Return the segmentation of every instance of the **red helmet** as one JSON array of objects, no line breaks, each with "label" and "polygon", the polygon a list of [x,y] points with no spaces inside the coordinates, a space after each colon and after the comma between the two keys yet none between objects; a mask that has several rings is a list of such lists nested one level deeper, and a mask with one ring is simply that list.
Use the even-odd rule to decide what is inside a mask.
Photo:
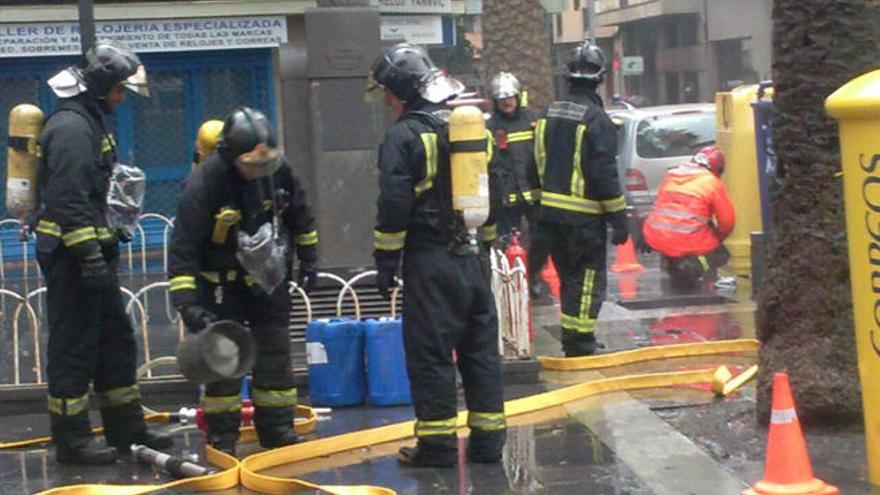
[{"label": "red helmet", "polygon": [[720,177],[723,173],[725,168],[725,160],[722,151],[716,146],[712,145],[701,149],[692,157],[691,161],[711,171],[716,177]]}]

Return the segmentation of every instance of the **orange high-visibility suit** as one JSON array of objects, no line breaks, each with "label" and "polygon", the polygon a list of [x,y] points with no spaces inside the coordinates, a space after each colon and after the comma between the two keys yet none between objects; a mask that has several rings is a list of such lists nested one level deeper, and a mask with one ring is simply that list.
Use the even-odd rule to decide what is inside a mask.
[{"label": "orange high-visibility suit", "polygon": [[693,163],[688,163],[669,171],[659,189],[654,207],[643,228],[644,237],[649,246],[663,255],[672,258],[688,256],[703,256],[716,250],[733,229],[735,224],[735,210],[722,181],[707,169]]}]

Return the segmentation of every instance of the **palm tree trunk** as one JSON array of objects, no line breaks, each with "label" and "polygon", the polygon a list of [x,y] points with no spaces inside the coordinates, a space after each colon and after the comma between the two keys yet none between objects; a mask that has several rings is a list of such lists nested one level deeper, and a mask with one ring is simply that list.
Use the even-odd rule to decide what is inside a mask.
[{"label": "palm tree trunk", "polygon": [[777,371],[789,372],[800,417],[803,422],[823,423],[855,418],[861,411],[860,391],[857,371],[847,253],[846,234],[837,124],[824,113],[824,99],[844,82],[877,66],[877,47],[872,30],[872,16],[865,14],[873,0],[774,0],[773,66],[776,108],[773,137],[779,161],[772,197],[774,221],[767,283],[758,296],[758,336],[763,344],[759,355],[758,416],[763,423],[769,419],[772,376]]},{"label": "palm tree trunk", "polygon": [[529,106],[533,108],[541,108],[553,101],[553,88],[550,64],[551,56],[550,31],[547,13],[537,0],[483,0],[483,39],[484,45],[483,56],[487,79],[489,79],[500,71],[510,71],[518,77],[529,94]]}]

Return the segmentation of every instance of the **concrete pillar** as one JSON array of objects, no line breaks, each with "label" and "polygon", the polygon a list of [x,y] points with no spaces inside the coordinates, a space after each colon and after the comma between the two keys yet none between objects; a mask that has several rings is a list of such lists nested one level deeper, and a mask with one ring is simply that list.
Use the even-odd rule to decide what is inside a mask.
[{"label": "concrete pillar", "polygon": [[375,220],[375,201],[377,194],[377,150],[385,125],[385,114],[381,102],[367,104],[363,98],[367,74],[372,63],[381,53],[378,9],[366,7],[366,0],[348,1],[318,1],[319,7],[305,11],[301,34],[280,49],[285,137],[285,148],[298,172],[308,186],[310,200],[315,210],[320,240],[319,248],[321,269],[338,271],[345,269],[356,271],[372,265],[372,232]]}]

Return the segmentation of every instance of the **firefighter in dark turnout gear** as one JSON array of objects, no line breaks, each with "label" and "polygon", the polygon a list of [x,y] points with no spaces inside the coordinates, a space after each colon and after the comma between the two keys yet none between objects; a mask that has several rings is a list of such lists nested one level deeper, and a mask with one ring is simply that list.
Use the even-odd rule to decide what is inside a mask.
[{"label": "firefighter in dark turnout gear", "polygon": [[[261,229],[276,228],[278,242],[296,246],[296,256],[299,260],[298,284],[308,291],[315,285],[318,239],[313,217],[298,178],[277,147],[276,135],[267,118],[261,112],[241,106],[226,118],[217,151],[210,154],[190,175],[181,196],[171,245],[169,275],[172,300],[190,331],[198,332],[213,321],[230,319],[249,326],[257,346],[257,356],[254,368],[251,395],[255,408],[254,422],[261,446],[271,448],[292,444],[296,441],[293,425],[297,396],[293,378],[288,325],[291,303],[287,282],[290,278],[291,256],[285,252],[281,259],[261,254],[255,261],[246,257],[241,238],[245,236],[259,236]],[[239,435],[241,409],[240,380],[225,380],[206,385],[202,404],[209,429],[208,442],[216,448],[233,454]],[[245,269],[252,261],[265,265],[269,270]],[[266,273],[276,278],[267,284]]]},{"label": "firefighter in dark turnout gear", "polygon": [[540,272],[549,254],[538,230],[539,203],[541,188],[534,157],[534,130],[538,117],[523,105],[523,94],[519,80],[512,73],[500,72],[490,81],[494,110],[487,125],[495,140],[497,151],[493,157],[491,167],[500,184],[499,189],[503,206],[498,216],[499,236],[509,236],[513,227],[521,231],[521,221],[524,216],[528,222],[528,272],[530,276],[530,285],[534,290],[540,286]]},{"label": "firefighter in dark turnout gear", "polygon": [[614,125],[606,115],[596,89],[605,71],[606,59],[600,48],[585,41],[574,48],[565,73],[569,81],[570,92],[566,98],[551,105],[536,126],[535,157],[542,184],[540,230],[548,244],[561,281],[561,319],[563,351],[567,357],[593,354],[597,347],[594,331],[597,317],[605,296],[606,284],[606,223],[610,223],[613,229],[612,241],[615,245],[624,243],[628,236],[625,211],[626,205],[622,195],[616,167],[616,138]]},{"label": "firefighter in dark turnout gear", "polygon": [[[387,131],[379,153],[379,194],[374,256],[378,272],[377,285],[385,297],[403,258],[404,321],[404,345],[415,410],[417,446],[400,448],[399,461],[407,465],[445,467],[457,463],[457,413],[456,374],[451,352],[455,349],[463,382],[471,432],[467,457],[474,462],[499,462],[506,436],[499,352],[497,348],[497,320],[490,285],[490,270],[486,247],[468,244],[467,234],[452,217],[448,132],[444,116],[450,113],[443,104],[463,89],[461,83],[444,75],[421,48],[404,43],[391,47],[372,65],[369,89],[380,89],[398,119]],[[480,230],[483,243],[494,241],[496,234],[491,218]]]},{"label": "firefighter in dark turnout gear", "polygon": [[119,255],[117,232],[109,228],[106,217],[110,176],[117,159],[115,141],[106,123],[110,113],[125,99],[125,87],[146,92],[146,79],[143,67],[133,52],[113,44],[100,42],[86,54],[82,66],[67,68],[49,80],[50,87],[61,98],[39,138],[40,156],[39,181],[41,202],[33,226],[37,239],[37,257],[46,281],[49,332],[48,353],[48,407],[57,460],[62,463],[99,464],[114,462],[116,455],[115,449],[101,446],[93,442],[88,414],[88,387],[92,381],[99,400],[105,436],[110,447],[126,453],[132,442],[165,449],[173,444],[171,437],[148,431],[144,421],[136,378],[136,346],[130,321],[125,309],[116,272]]}]

